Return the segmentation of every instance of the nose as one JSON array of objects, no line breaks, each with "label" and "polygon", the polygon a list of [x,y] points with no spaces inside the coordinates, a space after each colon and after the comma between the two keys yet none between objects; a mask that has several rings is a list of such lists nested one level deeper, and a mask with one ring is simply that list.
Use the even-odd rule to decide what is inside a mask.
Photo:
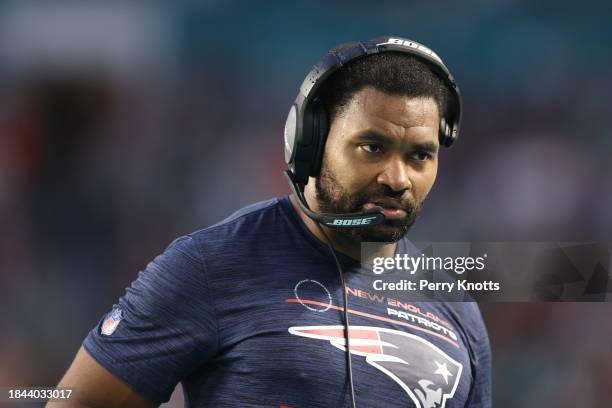
[{"label": "nose", "polygon": [[393,157],[388,160],[382,172],[377,176],[377,183],[385,185],[395,191],[403,191],[412,189],[412,183],[409,176],[409,169],[406,163],[399,157]]}]

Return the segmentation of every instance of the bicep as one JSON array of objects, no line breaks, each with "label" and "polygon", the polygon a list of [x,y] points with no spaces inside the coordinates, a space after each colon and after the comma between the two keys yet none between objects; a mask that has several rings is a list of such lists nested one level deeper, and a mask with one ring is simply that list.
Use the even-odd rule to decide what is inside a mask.
[{"label": "bicep", "polygon": [[[88,394],[104,399],[110,397],[119,402],[101,406],[148,406],[131,404],[131,399],[139,396],[158,403],[168,401],[177,384],[215,354],[218,341],[217,337],[216,316],[204,274],[203,261],[192,237],[183,237],[176,240],[160,255],[147,265],[114,306],[111,312],[104,315],[86,337],[73,365],[62,382],[77,383],[88,390]],[[100,383],[104,384],[104,388],[97,389]]]},{"label": "bicep", "polygon": [[124,407],[147,408],[159,406],[157,404],[149,401],[133,390],[126,384],[114,376],[94,359],[85,349],[81,347],[70,367],[57,386],[73,389],[73,394],[69,404],[49,402],[46,407],[71,407],[75,408],[84,407]]}]

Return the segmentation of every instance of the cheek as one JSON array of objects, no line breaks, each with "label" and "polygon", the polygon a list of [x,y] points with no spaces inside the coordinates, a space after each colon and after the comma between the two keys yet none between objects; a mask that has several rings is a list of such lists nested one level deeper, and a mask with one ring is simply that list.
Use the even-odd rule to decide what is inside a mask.
[{"label": "cheek", "polygon": [[414,183],[415,194],[419,200],[423,200],[427,196],[433,185],[436,179],[438,166],[436,161],[430,165],[431,166],[427,170],[419,174]]},{"label": "cheek", "polygon": [[362,164],[358,165],[356,160],[351,154],[351,152],[347,151],[345,146],[336,146],[332,144],[327,146],[324,155],[324,160],[328,169],[334,176],[343,189],[349,192],[355,192],[361,190],[371,182],[370,170]]},{"label": "cheek", "polygon": [[367,189],[370,185],[376,181],[375,177],[370,176],[366,170],[361,166],[355,166],[353,162],[347,162],[340,166],[336,172],[338,181],[347,192],[360,192]]},{"label": "cheek", "polygon": [[377,183],[377,176],[381,170],[378,166],[361,162],[354,159],[348,159],[343,162],[342,170],[344,185],[348,190],[355,192],[362,192],[374,188]]}]

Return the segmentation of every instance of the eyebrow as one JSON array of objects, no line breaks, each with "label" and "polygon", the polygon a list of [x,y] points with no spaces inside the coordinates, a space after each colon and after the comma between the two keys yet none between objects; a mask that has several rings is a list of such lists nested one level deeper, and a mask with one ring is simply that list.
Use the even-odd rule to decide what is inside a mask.
[{"label": "eyebrow", "polygon": [[[395,142],[395,138],[390,137],[381,133],[374,131],[369,130],[363,132],[355,137],[356,141],[365,142],[373,142],[385,145],[393,144]],[[438,152],[439,146],[433,142],[427,141],[429,142],[412,143],[413,150],[421,151],[434,154]]]}]

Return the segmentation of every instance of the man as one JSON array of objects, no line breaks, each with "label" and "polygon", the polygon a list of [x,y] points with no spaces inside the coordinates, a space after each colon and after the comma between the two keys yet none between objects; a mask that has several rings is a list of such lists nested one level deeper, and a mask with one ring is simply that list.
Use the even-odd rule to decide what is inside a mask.
[{"label": "man", "polygon": [[405,237],[436,177],[440,144],[449,145],[456,139],[459,120],[458,91],[440,59],[426,47],[408,40],[387,37],[362,43],[352,43],[332,50],[306,79],[288,117],[285,133],[286,159],[294,195],[258,203],[241,210],[219,224],[177,239],[141,273],[117,304],[89,334],[59,386],[74,388],[78,406],[151,407],[167,400],[178,381],[182,383],[187,406],[202,407],[490,407],[490,351],[486,331],[476,303],[414,302],[401,292],[377,293],[371,285],[376,277],[360,264],[362,242],[374,242],[371,255],[386,256],[414,251]]}]

